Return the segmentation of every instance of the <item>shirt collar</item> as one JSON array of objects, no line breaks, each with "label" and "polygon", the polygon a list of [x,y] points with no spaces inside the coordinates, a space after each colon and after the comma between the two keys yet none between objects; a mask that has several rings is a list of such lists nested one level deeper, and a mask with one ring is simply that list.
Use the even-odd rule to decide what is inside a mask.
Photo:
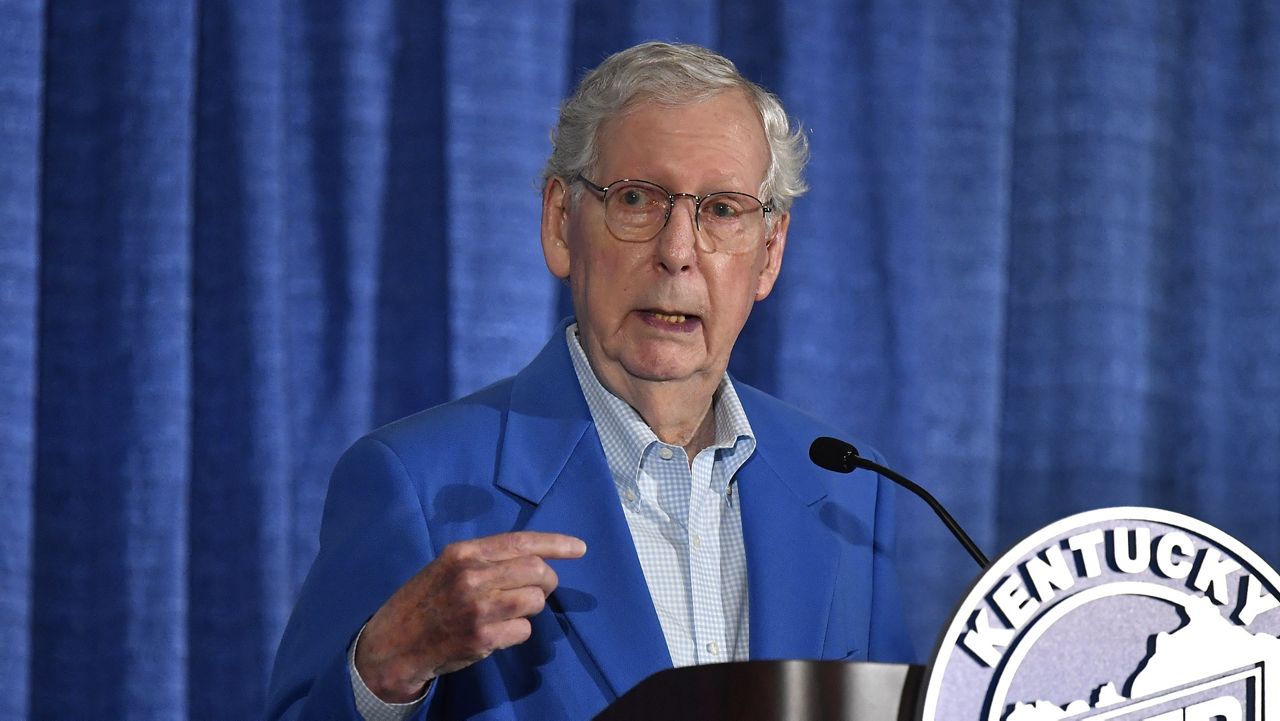
[{"label": "shirt collar", "polygon": [[[639,491],[636,482],[644,452],[652,445],[661,442],[635,409],[603,386],[592,369],[579,340],[577,323],[572,323],[566,329],[566,340],[576,375],[599,433],[612,476],[620,489]],[[715,416],[715,439],[712,448],[722,449],[736,457],[730,475],[752,454],[756,444],[754,435],[730,377],[726,371],[713,396],[713,412]]]}]

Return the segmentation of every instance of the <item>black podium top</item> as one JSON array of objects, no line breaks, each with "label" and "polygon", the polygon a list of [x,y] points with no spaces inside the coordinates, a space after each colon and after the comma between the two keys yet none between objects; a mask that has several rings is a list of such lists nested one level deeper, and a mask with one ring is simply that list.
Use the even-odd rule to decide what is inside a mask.
[{"label": "black podium top", "polygon": [[665,670],[647,678],[596,717],[596,721],[666,720],[733,721],[910,721],[914,718],[925,667],[914,665],[787,660],[716,664]]}]

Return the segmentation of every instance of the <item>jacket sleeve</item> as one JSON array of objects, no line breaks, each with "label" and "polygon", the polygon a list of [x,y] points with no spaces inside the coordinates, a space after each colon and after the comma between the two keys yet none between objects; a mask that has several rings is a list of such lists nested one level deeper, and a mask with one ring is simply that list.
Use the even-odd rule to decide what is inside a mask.
[{"label": "jacket sleeve", "polygon": [[[333,473],[323,512],[319,551],[305,581],[278,650],[268,690],[267,719],[348,719],[359,721],[347,664],[346,650],[364,623],[399,587],[435,557],[420,496],[399,457],[383,442],[367,437],[354,444],[339,461]],[[432,700],[430,695],[414,717],[423,718]]]}]

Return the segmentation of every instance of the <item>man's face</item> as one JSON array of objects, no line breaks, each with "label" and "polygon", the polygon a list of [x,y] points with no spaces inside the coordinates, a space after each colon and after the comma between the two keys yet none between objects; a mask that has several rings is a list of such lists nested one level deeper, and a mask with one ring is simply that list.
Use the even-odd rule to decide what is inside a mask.
[{"label": "man's face", "polygon": [[[780,268],[789,217],[777,217],[753,250],[738,254],[699,250],[692,199],[677,197],[666,227],[648,242],[621,242],[607,229],[601,196],[584,187],[575,204],[569,201],[570,186],[553,177],[544,190],[543,246],[548,266],[555,275],[569,280],[583,346],[603,385],[626,400],[637,382],[704,380],[713,386],[726,369],[731,350],[755,301],[768,296]],[[696,104],[672,107],[643,103],[603,124],[598,137],[599,159],[591,181],[604,186],[622,178],[650,180],[675,193],[703,194],[733,190],[757,196],[768,169],[769,154],[760,117],[742,91],[728,91]]]}]

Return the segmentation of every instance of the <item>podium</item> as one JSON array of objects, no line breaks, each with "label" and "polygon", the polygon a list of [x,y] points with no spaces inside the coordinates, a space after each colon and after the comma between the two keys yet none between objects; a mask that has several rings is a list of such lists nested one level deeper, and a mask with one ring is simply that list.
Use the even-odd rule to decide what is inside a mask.
[{"label": "podium", "polygon": [[620,697],[597,717],[595,721],[634,721],[658,719],[669,721],[775,721],[781,719],[811,721],[909,721],[915,717],[925,669],[922,665],[786,660],[728,663],[671,669],[654,674]]},{"label": "podium", "polygon": [[1280,606],[1280,574],[1239,541],[1202,521],[1159,509],[1128,507],[1083,512],[1049,525],[1010,548],[975,581],[943,631],[928,666],[822,661],[754,661],[665,670],[645,679],[597,716],[598,721],[626,721],[630,719],[784,721],[1039,721],[1065,719],[1120,721],[1280,721]]}]

